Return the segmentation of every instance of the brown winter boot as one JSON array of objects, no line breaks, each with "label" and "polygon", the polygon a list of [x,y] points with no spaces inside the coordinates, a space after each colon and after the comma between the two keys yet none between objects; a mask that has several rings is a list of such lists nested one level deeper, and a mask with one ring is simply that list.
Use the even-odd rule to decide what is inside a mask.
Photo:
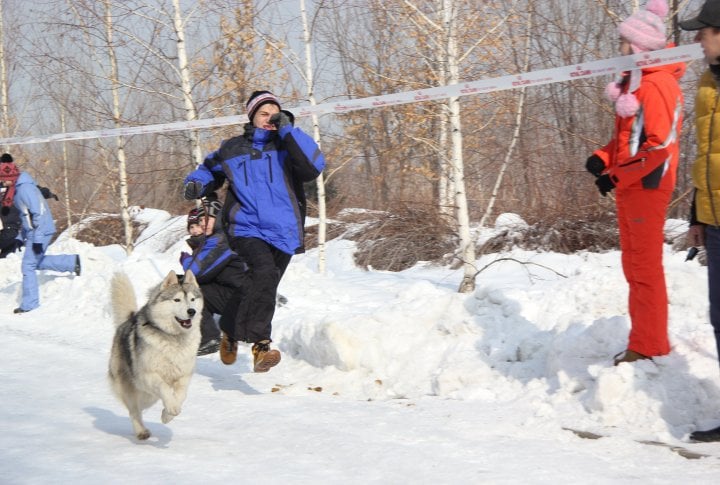
[{"label": "brown winter boot", "polygon": [[652,360],[650,357],[628,349],[614,356],[614,365],[616,366],[624,362],[631,363],[640,360]]},{"label": "brown winter boot", "polygon": [[256,343],[252,346],[252,352],[254,359],[254,372],[260,373],[265,372],[279,363],[281,359],[280,351],[269,348],[270,340],[264,340]]},{"label": "brown winter boot", "polygon": [[231,365],[235,363],[237,356],[238,345],[237,341],[230,339],[228,335],[222,332],[222,337],[220,347],[220,356],[223,363],[227,365]]}]

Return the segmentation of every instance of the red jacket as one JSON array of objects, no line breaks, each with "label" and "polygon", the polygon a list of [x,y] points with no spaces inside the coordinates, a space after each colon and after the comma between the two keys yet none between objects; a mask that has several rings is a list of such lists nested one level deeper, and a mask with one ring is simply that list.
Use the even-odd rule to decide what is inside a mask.
[{"label": "red jacket", "polygon": [[618,190],[627,189],[657,189],[674,190],[679,154],[679,137],[682,123],[683,97],[678,81],[684,75],[686,67],[684,63],[673,64],[643,69],[640,87],[633,93],[641,104],[635,116],[623,117],[616,115],[614,135],[611,141],[604,147],[593,152],[604,161],[606,166],[605,173],[610,175]]}]

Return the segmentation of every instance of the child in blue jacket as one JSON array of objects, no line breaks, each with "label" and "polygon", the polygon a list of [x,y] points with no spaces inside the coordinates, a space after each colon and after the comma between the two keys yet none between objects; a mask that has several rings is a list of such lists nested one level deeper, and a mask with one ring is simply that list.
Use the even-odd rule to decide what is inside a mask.
[{"label": "child in blue jacket", "polygon": [[184,271],[192,270],[200,286],[204,301],[201,323],[201,339],[198,355],[214,354],[220,347],[220,331],[214,319],[214,314],[222,315],[228,301],[232,298],[241,298],[248,283],[247,266],[230,248],[225,235],[217,221],[216,217],[220,209],[220,205],[215,199],[207,203],[207,211],[204,206],[190,210],[187,217],[188,231],[190,235],[186,242],[192,250],[192,254],[183,252],[179,258]]},{"label": "child in blue jacket", "polygon": [[74,272],[79,277],[81,270],[79,254],[46,255],[46,251],[56,231],[55,223],[46,200],[32,177],[26,172],[20,172],[15,165],[13,157],[5,152],[0,158],[0,181],[5,189],[3,204],[12,203],[19,212],[22,225],[18,240],[24,242],[25,248],[21,266],[23,278],[22,285],[22,298],[20,306],[14,309],[15,314],[28,312],[39,307],[39,291],[36,270],[51,270],[61,272]]}]

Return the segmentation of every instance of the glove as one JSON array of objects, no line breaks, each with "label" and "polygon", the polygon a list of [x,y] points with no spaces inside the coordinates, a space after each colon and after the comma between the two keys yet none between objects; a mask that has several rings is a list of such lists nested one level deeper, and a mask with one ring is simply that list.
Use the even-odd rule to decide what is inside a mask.
[{"label": "glove", "polygon": [[615,185],[611,178],[609,174],[599,175],[595,182],[601,194],[604,198],[607,194],[615,188]]},{"label": "glove", "polygon": [[16,239],[14,241],[14,246],[13,251],[19,251],[23,249],[24,247],[24,242],[20,240]]},{"label": "glove", "polygon": [[202,183],[198,181],[190,181],[185,185],[184,194],[184,198],[187,200],[192,200],[201,198],[204,188]]},{"label": "glove", "polygon": [[179,260],[180,264],[184,267],[185,263],[186,260],[190,258],[191,258],[191,254],[190,254],[186,252],[181,252],[181,254]]},{"label": "glove", "polygon": [[222,206],[219,201],[215,200],[213,200],[207,204],[207,213],[209,217],[216,218],[222,209]]},{"label": "glove", "polygon": [[585,166],[587,171],[593,175],[599,177],[605,169],[605,164],[601,158],[596,155],[591,155],[587,160]]},{"label": "glove", "polygon": [[58,196],[52,192],[49,188],[40,186],[38,186],[38,188],[45,199],[48,199],[53,198],[57,201],[59,201]]},{"label": "glove", "polygon": [[33,252],[37,255],[39,255],[43,253],[43,244],[41,243],[33,243],[32,248]]},{"label": "glove", "polygon": [[286,126],[292,125],[291,117],[294,118],[294,116],[288,111],[283,110],[278,113],[274,114],[270,117],[269,122],[275,126],[279,130]]}]

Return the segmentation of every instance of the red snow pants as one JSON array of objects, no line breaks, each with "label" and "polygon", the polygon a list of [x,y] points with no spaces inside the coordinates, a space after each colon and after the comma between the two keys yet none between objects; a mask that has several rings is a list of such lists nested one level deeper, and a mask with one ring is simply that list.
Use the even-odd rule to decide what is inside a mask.
[{"label": "red snow pants", "polygon": [[667,209],[672,192],[667,190],[634,188],[616,191],[616,202],[623,272],[629,285],[629,313],[631,321],[628,349],[646,356],[658,356],[668,354],[670,350],[668,334],[668,301],[663,264],[664,227]]}]

